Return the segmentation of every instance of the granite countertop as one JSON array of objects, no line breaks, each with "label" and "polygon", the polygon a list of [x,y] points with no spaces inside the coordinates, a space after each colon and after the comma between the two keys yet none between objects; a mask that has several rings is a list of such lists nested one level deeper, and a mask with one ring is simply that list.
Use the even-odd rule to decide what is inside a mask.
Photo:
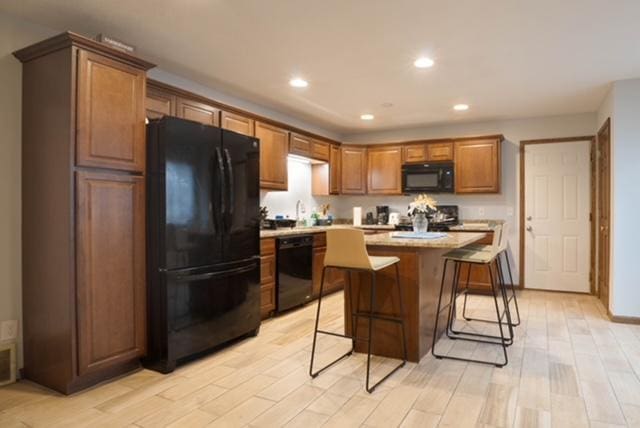
[{"label": "granite countertop", "polygon": [[478,232],[489,231],[493,231],[496,225],[500,224],[504,224],[505,220],[470,220],[466,219],[462,220],[460,224],[456,226],[453,226],[449,229],[452,231]]},{"label": "granite countertop", "polygon": [[453,249],[460,248],[475,242],[483,238],[486,234],[481,232],[477,233],[459,232],[448,232],[445,237],[436,239],[392,238],[393,232],[365,236],[366,244],[372,246],[396,246],[410,248],[442,248]]},{"label": "granite countertop", "polygon": [[[273,230],[269,229],[263,230],[260,231],[260,238],[267,238],[285,236],[319,233],[332,229],[345,228],[352,228],[355,226],[348,224],[335,224],[337,225],[325,226],[295,227],[296,228],[282,228]],[[360,226],[356,226],[356,228],[372,230],[394,230],[394,225],[362,225]]]}]

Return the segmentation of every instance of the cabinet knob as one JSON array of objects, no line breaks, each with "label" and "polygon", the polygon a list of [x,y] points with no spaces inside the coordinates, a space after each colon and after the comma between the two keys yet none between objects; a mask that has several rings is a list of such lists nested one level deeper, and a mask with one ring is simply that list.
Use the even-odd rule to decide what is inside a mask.
[{"label": "cabinet knob", "polygon": [[527,221],[531,221],[532,220],[532,216],[527,216],[526,219]]},{"label": "cabinet knob", "polygon": [[526,229],[527,231],[531,232],[532,231],[532,227],[531,226],[527,226]]}]

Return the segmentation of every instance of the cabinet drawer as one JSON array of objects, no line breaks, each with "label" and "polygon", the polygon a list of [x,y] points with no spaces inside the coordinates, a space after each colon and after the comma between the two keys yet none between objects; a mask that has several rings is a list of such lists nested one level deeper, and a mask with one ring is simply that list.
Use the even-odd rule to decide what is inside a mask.
[{"label": "cabinet drawer", "polygon": [[426,145],[422,144],[423,145],[408,145],[403,148],[403,163],[422,162],[427,161],[427,150]]},{"label": "cabinet drawer", "polygon": [[325,247],[326,245],[326,233],[315,233],[313,237],[313,247]]},{"label": "cabinet drawer", "polygon": [[453,160],[454,154],[453,143],[438,143],[436,144],[431,144],[427,145],[427,157],[429,161],[449,161]]},{"label": "cabinet drawer", "polygon": [[261,239],[260,244],[260,255],[263,256],[273,254],[275,254],[275,238],[264,238],[266,239]]},{"label": "cabinet drawer", "polygon": [[261,284],[265,284],[271,282],[275,282],[276,278],[276,260],[275,255],[265,256],[261,257],[261,270],[260,274],[261,280]]},{"label": "cabinet drawer", "polygon": [[320,160],[329,161],[330,151],[330,144],[322,141],[314,140],[312,148],[312,158]]},{"label": "cabinet drawer", "polygon": [[269,283],[261,285],[261,317],[263,318],[267,316],[271,312],[275,310],[276,303],[275,296],[275,283]]}]

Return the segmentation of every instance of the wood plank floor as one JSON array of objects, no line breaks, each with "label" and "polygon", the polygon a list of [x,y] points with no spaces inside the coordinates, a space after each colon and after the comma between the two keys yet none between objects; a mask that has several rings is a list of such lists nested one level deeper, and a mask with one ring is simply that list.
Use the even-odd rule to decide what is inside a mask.
[{"label": "wood plank floor", "polygon": [[[250,426],[255,427],[395,427],[476,426],[491,427],[585,427],[640,426],[640,326],[616,324],[607,321],[600,303],[592,296],[526,291],[520,294],[522,325],[517,328],[515,344],[509,350],[509,366],[502,368],[426,357],[418,364],[409,364],[390,378],[371,395],[364,391],[364,356],[358,355],[348,358],[313,380],[307,376],[315,309],[313,305],[265,322],[258,337],[247,339],[213,355],[180,368],[168,376],[144,370],[67,398],[24,381],[0,389],[0,427],[116,427],[127,426],[150,427]],[[451,354],[488,358],[498,358],[496,347],[442,339],[438,349]],[[323,327],[337,331],[342,329],[343,297],[339,292],[326,299],[323,308]],[[350,345],[335,337],[321,337],[319,352],[320,364],[347,349]],[[491,314],[490,300],[474,296],[470,304],[475,315],[486,316]],[[373,370],[375,377],[384,374],[395,362],[376,358]]]}]

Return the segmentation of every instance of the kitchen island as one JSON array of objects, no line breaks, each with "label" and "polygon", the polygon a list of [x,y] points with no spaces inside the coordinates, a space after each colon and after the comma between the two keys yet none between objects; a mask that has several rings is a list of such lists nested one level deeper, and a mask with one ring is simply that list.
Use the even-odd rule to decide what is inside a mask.
[{"label": "kitchen island", "polygon": [[[408,361],[417,362],[431,350],[436,312],[444,262],[442,257],[446,252],[478,241],[485,237],[485,233],[448,232],[444,238],[432,239],[395,238],[391,232],[366,236],[367,250],[371,256],[395,256],[399,258],[400,284],[404,302],[404,315],[407,338]],[[372,354],[397,358],[402,358],[401,332],[399,324],[375,321],[372,342]],[[401,316],[395,280],[395,269],[391,267],[377,272],[377,298],[375,302],[375,311],[380,314],[392,316]],[[368,309],[370,300],[370,275],[366,273],[352,273],[350,286],[345,287],[345,332],[350,335],[353,329],[351,315],[358,299],[360,310]],[[356,333],[359,338],[366,338],[368,334],[368,320],[361,316]],[[356,352],[366,352],[366,341],[357,341]],[[446,326],[446,310],[440,316],[439,326]],[[447,280],[451,281],[454,272],[451,266],[447,271]],[[448,301],[450,294],[446,294],[442,297]]]}]

